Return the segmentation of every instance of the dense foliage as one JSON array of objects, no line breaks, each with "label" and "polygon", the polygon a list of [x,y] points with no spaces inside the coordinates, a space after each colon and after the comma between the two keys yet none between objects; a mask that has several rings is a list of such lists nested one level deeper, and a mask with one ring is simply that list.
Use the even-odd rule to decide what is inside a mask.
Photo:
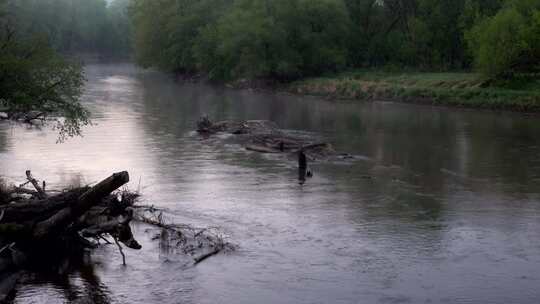
[{"label": "dense foliage", "polygon": [[[477,67],[488,75],[500,75],[501,71],[524,66],[524,62],[538,62],[538,0],[503,1],[499,0],[215,0],[132,0],[131,13],[134,27],[136,59],[144,66],[154,66],[168,70],[186,72],[203,72],[216,79],[255,78],[264,77],[288,79],[320,74],[348,68],[379,67],[414,68],[420,70],[460,70]],[[506,57],[517,56],[521,65]],[[493,50],[495,58],[488,56]]]},{"label": "dense foliage", "polygon": [[486,74],[495,77],[502,77],[507,78],[521,72],[536,72],[540,67],[540,1],[522,0],[510,2],[494,16],[481,21],[472,28],[467,34],[470,48],[474,55],[476,67]]},{"label": "dense foliage", "polygon": [[35,119],[43,119],[49,117],[54,117],[60,132],[60,139],[79,134],[82,126],[88,123],[88,113],[81,105],[78,100],[84,80],[81,67],[77,64],[71,63],[62,58],[50,45],[46,36],[35,33],[31,34],[21,31],[23,25],[18,17],[8,10],[6,1],[1,1],[0,7],[0,108],[12,115],[25,115],[25,119],[29,122]]},{"label": "dense foliage", "polygon": [[79,101],[84,83],[83,69],[79,64],[66,59],[65,54],[96,53],[111,55],[127,54],[130,48],[129,25],[127,14],[128,0],[116,0],[107,7],[104,0],[0,0],[0,111],[5,111],[13,118],[22,118],[28,122],[53,118],[59,131],[60,139],[81,134],[81,127],[89,123],[89,115]]},{"label": "dense foliage", "polygon": [[84,83],[83,71],[81,65],[66,58],[88,54],[121,57],[128,56],[131,50],[131,24],[127,13],[130,0],[113,0],[108,3],[104,0],[0,0],[0,111],[7,112],[10,118],[19,119],[31,123],[37,120],[48,121],[52,120],[56,122],[55,127],[59,129],[60,141],[70,136],[79,135],[83,126],[89,123],[89,114],[79,101]]}]

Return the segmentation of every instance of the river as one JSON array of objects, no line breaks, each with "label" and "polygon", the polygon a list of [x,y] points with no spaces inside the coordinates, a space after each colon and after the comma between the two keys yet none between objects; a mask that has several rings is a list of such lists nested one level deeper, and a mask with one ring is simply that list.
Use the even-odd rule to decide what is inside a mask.
[{"label": "river", "polygon": [[[178,84],[162,73],[140,70],[129,64],[97,64],[86,66],[87,86],[82,100],[92,113],[94,125],[84,129],[84,136],[56,145],[56,132],[5,123],[0,124],[0,174],[13,181],[23,181],[25,169],[31,169],[35,177],[46,179],[50,188],[96,182],[116,171],[129,170],[132,181],[128,187],[142,191],[144,203],[167,208],[166,220],[206,227],[217,227],[238,250],[214,256],[195,267],[185,256],[164,250],[152,238],[155,232],[145,226],[135,226],[136,238],[144,245],[141,251],[126,250],[128,267],[121,266],[121,257],[114,246],[104,246],[90,255],[91,263],[62,276],[29,275],[18,288],[15,303],[267,303],[536,303],[540,302],[540,120],[533,116],[381,102],[347,102],[232,89],[201,84]],[[337,151],[357,156],[354,161],[312,163],[314,178],[299,186],[295,161],[280,156],[251,153],[222,138],[203,139],[193,131],[196,120],[205,114],[214,119],[269,119],[288,130],[330,141]]]}]

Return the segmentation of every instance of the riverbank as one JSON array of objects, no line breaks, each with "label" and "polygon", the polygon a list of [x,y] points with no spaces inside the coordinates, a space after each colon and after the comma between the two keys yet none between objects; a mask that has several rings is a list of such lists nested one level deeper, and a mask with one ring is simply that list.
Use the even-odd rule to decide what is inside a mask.
[{"label": "riverbank", "polygon": [[295,94],[321,96],[336,99],[344,99],[370,101],[381,100],[438,105],[474,108],[526,112],[540,112],[540,85],[538,81],[501,86],[489,85],[479,75],[472,73],[407,73],[372,71],[354,71],[326,77],[309,78],[293,82],[286,86],[285,90]]}]

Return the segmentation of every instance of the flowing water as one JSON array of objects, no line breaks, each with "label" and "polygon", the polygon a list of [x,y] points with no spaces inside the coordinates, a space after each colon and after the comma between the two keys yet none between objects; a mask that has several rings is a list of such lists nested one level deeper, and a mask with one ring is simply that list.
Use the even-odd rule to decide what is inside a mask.
[{"label": "flowing water", "polygon": [[[166,220],[206,227],[217,227],[238,250],[213,257],[194,267],[187,257],[172,253],[152,239],[156,231],[144,226],[135,226],[136,236],[144,247],[141,251],[126,250],[128,267],[123,267],[115,246],[105,246],[92,253],[89,260],[64,275],[28,275],[18,289],[14,303],[381,303],[534,303],[540,302],[540,123],[538,117],[379,102],[374,103],[346,102],[229,89],[200,84],[179,84],[161,73],[141,71],[130,65],[97,65],[88,66],[84,101],[93,114],[94,126],[84,129],[84,138],[74,138],[63,144],[56,144],[56,132],[5,123],[0,125],[0,174],[14,181],[22,181],[27,168],[37,177],[47,179],[50,188],[96,182],[116,171],[129,170],[132,181],[129,188],[142,190],[144,203],[167,208]],[[205,113],[214,119],[269,119],[289,130],[330,141],[336,150],[357,156],[354,161],[312,163],[315,176],[303,185],[298,185],[296,163],[286,157],[249,152],[222,137],[205,139],[193,132],[195,121]]]}]

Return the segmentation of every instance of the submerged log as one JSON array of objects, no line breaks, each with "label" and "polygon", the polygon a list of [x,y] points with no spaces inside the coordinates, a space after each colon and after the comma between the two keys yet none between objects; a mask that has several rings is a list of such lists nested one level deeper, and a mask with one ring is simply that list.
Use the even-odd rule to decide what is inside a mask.
[{"label": "submerged log", "polygon": [[217,248],[214,248],[208,252],[199,256],[195,257],[194,258],[194,264],[196,265],[200,263],[210,257],[219,253],[223,248],[215,247]]},{"label": "submerged log", "polygon": [[298,153],[302,148],[307,157],[313,160],[318,159],[324,159],[335,153],[332,147],[329,143],[312,141],[307,138],[292,135],[285,131],[280,130],[274,122],[262,120],[232,121],[228,120],[226,121],[212,122],[206,117],[202,117],[197,124],[197,131],[206,136],[217,133],[226,133],[236,135],[237,140],[244,146],[246,150],[262,153]]},{"label": "submerged log", "polygon": [[241,121],[227,120],[215,122],[210,121],[207,117],[202,117],[197,123],[197,132],[204,134],[211,134],[220,133],[220,132],[238,135],[247,134],[257,134],[274,133],[279,132],[277,125],[273,122],[265,120],[251,120]]},{"label": "submerged log", "polygon": [[284,151],[282,149],[276,150],[275,148],[257,144],[249,144],[245,146],[246,150],[262,153],[279,153]]}]

